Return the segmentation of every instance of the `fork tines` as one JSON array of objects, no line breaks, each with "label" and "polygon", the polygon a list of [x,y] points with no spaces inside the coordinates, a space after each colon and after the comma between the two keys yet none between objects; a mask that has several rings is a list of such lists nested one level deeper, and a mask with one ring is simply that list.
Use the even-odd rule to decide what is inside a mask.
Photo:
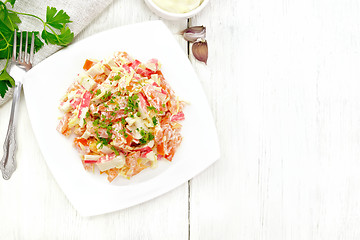
[{"label": "fork tines", "polygon": [[[20,32],[20,41],[18,55],[17,57],[17,32],[15,29],[14,34],[14,39],[12,61],[17,63],[23,65],[25,68],[30,69],[33,62],[34,52],[34,46],[35,38],[34,33],[32,33],[30,51],[30,53],[28,53],[28,32],[26,32],[25,46],[24,47],[23,44],[23,32]],[[22,52],[23,47],[25,48],[23,53],[23,50]]]}]

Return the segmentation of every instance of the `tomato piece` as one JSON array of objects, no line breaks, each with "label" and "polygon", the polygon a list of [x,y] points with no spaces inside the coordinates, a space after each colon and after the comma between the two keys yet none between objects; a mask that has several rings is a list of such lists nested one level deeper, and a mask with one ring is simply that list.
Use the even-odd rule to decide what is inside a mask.
[{"label": "tomato piece", "polygon": [[157,145],[157,153],[161,155],[165,155],[164,144],[163,142]]},{"label": "tomato piece", "polygon": [[132,135],[128,134],[126,138],[126,141],[129,146],[130,144],[131,143],[133,139]]},{"label": "tomato piece", "polygon": [[83,68],[86,72],[88,70],[95,64],[95,62],[88,59],[86,59],[85,64],[84,62]]}]

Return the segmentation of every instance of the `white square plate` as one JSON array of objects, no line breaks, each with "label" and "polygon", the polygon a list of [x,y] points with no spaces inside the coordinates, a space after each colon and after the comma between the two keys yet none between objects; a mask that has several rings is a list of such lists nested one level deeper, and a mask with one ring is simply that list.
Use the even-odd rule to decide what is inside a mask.
[{"label": "white square plate", "polygon": [[[172,34],[161,21],[153,21],[118,28],[103,32],[71,45],[48,58],[28,72],[24,80],[24,89],[27,107],[34,132],[48,166],[59,185],[75,208],[84,216],[96,215],[123,209],[143,202],[158,196],[176,187],[190,179],[205,169],[220,157],[219,146],[215,127],[210,109],[200,83],[187,57],[174,38]],[[58,119],[61,114],[58,108],[61,98],[75,78],[78,73],[82,72],[82,65],[87,58],[101,59],[112,56],[115,51],[125,51],[135,58],[141,61],[146,61],[152,58],[156,58],[161,62],[163,74],[179,97],[191,103],[184,108],[185,118],[182,131],[183,141],[171,162],[160,160],[157,169],[147,169],[129,180],[118,177],[111,183],[107,182],[106,175],[90,173],[84,170],[79,155],[73,147],[70,139],[63,136],[56,131]]]}]

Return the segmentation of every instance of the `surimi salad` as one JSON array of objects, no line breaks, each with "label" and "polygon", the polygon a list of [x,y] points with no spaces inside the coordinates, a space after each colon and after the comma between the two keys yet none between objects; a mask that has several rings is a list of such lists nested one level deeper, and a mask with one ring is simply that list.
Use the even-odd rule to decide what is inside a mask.
[{"label": "surimi salad", "polygon": [[135,60],[125,52],[116,52],[113,57],[99,61],[97,60],[87,59],[83,67],[84,71],[78,75],[61,100],[59,108],[63,114],[57,127],[57,131],[66,136],[75,135],[73,144],[79,153],[85,169],[93,172],[96,168],[102,173],[106,173],[110,182],[120,175],[126,178],[130,178],[148,167],[156,167],[158,160],[164,159],[171,161],[182,140],[180,123],[185,117],[183,112],[184,102],[179,100],[165,79],[160,69],[160,63],[154,58],[145,63]]}]

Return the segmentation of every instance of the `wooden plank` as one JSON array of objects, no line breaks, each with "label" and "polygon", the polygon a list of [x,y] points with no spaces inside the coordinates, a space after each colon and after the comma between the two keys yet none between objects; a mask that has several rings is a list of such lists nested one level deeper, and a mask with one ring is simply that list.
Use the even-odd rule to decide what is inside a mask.
[{"label": "wooden plank", "polygon": [[228,1],[212,0],[206,9],[191,21],[193,25],[204,25],[208,27],[209,57],[208,67],[194,62],[214,115],[219,135],[222,154],[221,160],[191,181],[191,239],[360,239],[360,204],[359,173],[360,123],[359,71],[360,53],[359,6],[357,1],[253,1]]},{"label": "wooden plank", "polygon": [[[78,215],[57,185],[47,167],[36,142],[30,124],[23,98],[19,111],[20,115],[18,132],[19,148],[17,152],[18,168],[13,177],[10,181],[0,180],[0,239],[47,239],[55,237],[59,239],[186,239],[188,235],[188,189],[186,183],[164,195],[150,201],[128,209],[95,217],[85,218]],[[142,0],[116,1],[82,33],[77,37],[77,41],[98,32],[115,27],[148,20],[159,19],[146,6]],[[1,107],[0,130],[0,139],[5,139],[7,120],[3,117],[10,112],[10,104]],[[186,20],[177,22],[165,22],[168,27],[175,33],[186,27]],[[178,36],[180,43],[186,52],[186,43]]]}]

